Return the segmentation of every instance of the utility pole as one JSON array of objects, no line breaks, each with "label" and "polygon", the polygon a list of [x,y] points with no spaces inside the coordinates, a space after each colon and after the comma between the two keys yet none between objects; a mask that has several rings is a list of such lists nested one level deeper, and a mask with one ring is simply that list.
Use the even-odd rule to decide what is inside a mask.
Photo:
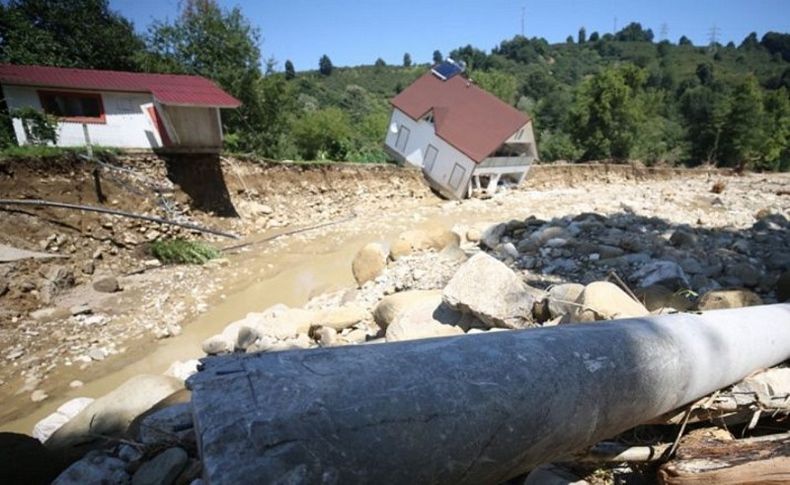
[{"label": "utility pole", "polygon": [[660,40],[662,40],[662,41],[667,39],[668,31],[668,27],[666,23],[665,22],[661,24],[660,31]]},{"label": "utility pole", "polygon": [[521,36],[525,38],[525,15],[526,7],[522,5],[521,10]]}]

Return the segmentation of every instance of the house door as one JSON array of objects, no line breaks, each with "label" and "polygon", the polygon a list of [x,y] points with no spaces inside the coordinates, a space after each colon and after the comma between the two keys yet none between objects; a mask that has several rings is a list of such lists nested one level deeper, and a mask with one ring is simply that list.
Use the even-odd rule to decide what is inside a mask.
[{"label": "house door", "polygon": [[435,162],[438,154],[438,150],[434,146],[429,144],[427,148],[426,148],[423,166],[423,169],[426,174],[431,174],[434,168]]}]

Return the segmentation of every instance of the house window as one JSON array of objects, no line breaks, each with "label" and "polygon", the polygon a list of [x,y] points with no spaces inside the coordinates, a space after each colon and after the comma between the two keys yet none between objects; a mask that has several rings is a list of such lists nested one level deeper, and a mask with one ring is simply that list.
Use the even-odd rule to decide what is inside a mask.
[{"label": "house window", "polygon": [[101,95],[97,93],[82,93],[39,91],[39,96],[42,107],[47,114],[57,116],[65,121],[101,123],[105,123],[105,114],[103,105]]},{"label": "house window", "polygon": [[460,164],[456,163],[452,171],[450,176],[449,183],[450,187],[454,190],[458,190],[461,184],[465,177],[465,170]]},{"label": "house window", "polygon": [[410,133],[409,129],[402,125],[399,127],[395,148],[401,152],[405,152],[405,151]]},{"label": "house window", "polygon": [[425,172],[430,173],[432,170],[433,166],[438,154],[438,150],[434,146],[429,144],[426,149],[424,161],[424,168]]}]

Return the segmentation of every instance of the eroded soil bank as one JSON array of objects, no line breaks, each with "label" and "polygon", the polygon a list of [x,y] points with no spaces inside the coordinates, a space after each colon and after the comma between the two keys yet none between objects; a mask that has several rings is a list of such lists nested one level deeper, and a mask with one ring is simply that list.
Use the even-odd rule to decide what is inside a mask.
[{"label": "eroded soil bank", "polygon": [[[724,232],[750,228],[760,210],[789,216],[790,202],[781,194],[790,184],[790,178],[783,175],[734,177],[714,172],[641,169],[629,166],[534,167],[526,184],[518,190],[504,192],[491,199],[446,203],[423,186],[419,173],[394,167],[262,165],[241,160],[223,160],[221,166],[229,198],[240,217],[222,217],[197,209],[194,199],[202,193],[200,186],[182,190],[167,178],[168,165],[159,159],[126,158],[114,162],[134,172],[113,171],[101,180],[109,206],[185,219],[240,234],[246,246],[226,251],[222,259],[205,266],[157,267],[146,253],[147,243],[161,237],[199,237],[188,231],[168,229],[114,218],[46,209],[3,212],[0,242],[25,249],[67,254],[68,260],[34,260],[1,265],[8,290],[0,299],[2,307],[0,392],[2,429],[29,432],[33,424],[65,401],[76,396],[100,397],[133,374],[164,372],[173,361],[201,357],[200,342],[251,311],[260,311],[279,302],[296,307],[325,292],[354,286],[350,263],[358,249],[369,241],[393,239],[402,230],[439,225],[462,232],[475,224],[534,216],[546,219],[589,212],[611,215],[628,211],[665,220],[669,225],[690,225]],[[90,167],[65,162],[54,168],[33,164],[7,164],[0,173],[0,190],[8,198],[37,198],[93,204],[98,203]],[[101,294],[90,286],[98,275],[109,273],[118,278],[123,291]],[[265,242],[266,237],[298,228],[341,221],[335,224]],[[59,285],[60,268],[73,275],[73,284]],[[231,248],[240,242],[209,237],[216,246]],[[720,195],[709,192],[714,182],[721,180],[727,185]],[[43,391],[48,397],[39,402],[30,401],[34,391]],[[73,315],[72,308],[87,304],[90,313]],[[158,183],[160,197],[149,187]],[[561,271],[553,275],[559,282],[564,278]]]}]

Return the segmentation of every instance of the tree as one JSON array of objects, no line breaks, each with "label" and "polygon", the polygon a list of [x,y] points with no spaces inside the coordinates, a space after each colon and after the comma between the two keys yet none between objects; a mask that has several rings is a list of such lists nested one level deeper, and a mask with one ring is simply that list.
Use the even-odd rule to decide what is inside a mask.
[{"label": "tree", "polygon": [[432,59],[434,64],[442,63],[443,59],[442,53],[438,50],[433,51],[433,55]]},{"label": "tree", "polygon": [[689,38],[684,35],[682,36],[681,36],[679,40],[678,45],[683,46],[692,46],[693,44]]},{"label": "tree", "polygon": [[779,54],[784,61],[790,62],[790,34],[771,32],[767,32],[759,43],[772,54]]},{"label": "tree", "polygon": [[403,66],[407,68],[412,66],[412,61],[411,57],[409,53],[405,53],[403,57]]},{"label": "tree", "polygon": [[565,43],[569,44],[573,44],[574,42],[573,36],[569,35],[570,36],[567,36]]},{"label": "tree", "polygon": [[319,63],[319,71],[322,75],[327,76],[331,75],[333,69],[333,65],[329,57],[325,54],[320,58]]},{"label": "tree", "polygon": [[753,75],[749,75],[734,88],[730,104],[730,110],[723,128],[722,144],[723,148],[721,159],[729,165],[737,165],[741,168],[754,165],[762,156],[762,151],[765,140],[763,98],[757,79]]},{"label": "tree", "polygon": [[472,77],[477,85],[483,89],[496,96],[503,101],[511,105],[514,103],[518,88],[518,84],[515,77],[502,71],[475,71]]},{"label": "tree", "polygon": [[469,70],[473,70],[486,69],[488,66],[488,57],[485,52],[470,45],[456,49],[450,52],[450,57],[455,60],[464,62]]},{"label": "tree", "polygon": [[583,82],[577,92],[576,101],[571,114],[571,128],[574,140],[583,151],[584,159],[605,159],[609,158],[626,159],[630,156],[635,143],[639,136],[639,130],[643,117],[638,97],[646,78],[645,71],[631,64],[606,69]]},{"label": "tree", "polygon": [[297,120],[293,128],[294,140],[301,156],[306,160],[317,160],[321,159],[340,160],[345,160],[351,136],[351,131],[348,118],[342,110],[336,107],[330,107],[305,114],[301,119]]},{"label": "tree", "polygon": [[295,69],[293,64],[291,60],[286,60],[284,67],[285,73],[285,79],[288,80],[294,79],[296,76]]},{"label": "tree", "polygon": [[108,0],[11,0],[6,4],[0,3],[0,63],[39,64],[67,67],[139,71],[139,64],[136,58],[143,49],[143,42],[135,32],[132,23],[109,8]]},{"label": "tree", "polygon": [[243,15],[238,7],[228,10],[221,9],[215,0],[187,0],[180,15],[174,22],[156,22],[151,26],[147,38],[148,52],[143,61],[144,69],[155,72],[175,72],[202,75],[215,81],[224,89],[242,101],[242,106],[235,110],[226,110],[222,115],[228,132],[238,138],[238,149],[257,150],[261,148],[256,142],[259,138],[257,133],[263,126],[263,114],[257,87],[261,76],[260,33]]},{"label": "tree", "polygon": [[586,31],[585,27],[581,27],[578,32],[578,43],[583,45],[586,41]]},{"label": "tree", "polygon": [[713,67],[709,62],[698,64],[696,71],[696,75],[702,85],[708,86],[712,84],[714,80],[714,74]]},{"label": "tree", "polygon": [[729,111],[729,99],[726,93],[703,85],[686,90],[680,99],[680,110],[686,130],[686,136],[690,149],[690,155],[697,161],[713,162],[720,159],[722,134]]},{"label": "tree", "polygon": [[599,41],[600,37],[599,33],[597,31],[593,31],[595,32],[592,32],[589,38],[590,43],[591,42],[595,42]]},{"label": "tree", "polygon": [[643,29],[640,23],[636,22],[632,22],[615,34],[615,40],[630,42],[642,41],[647,42],[652,42],[654,37],[653,33],[651,29]]},{"label": "tree", "polygon": [[381,57],[377,58],[374,64],[375,67],[385,67],[386,65],[386,63]]},{"label": "tree", "polygon": [[762,153],[764,162],[762,167],[774,170],[790,169],[790,92],[784,87],[767,93],[764,97],[765,125],[765,141]]}]

